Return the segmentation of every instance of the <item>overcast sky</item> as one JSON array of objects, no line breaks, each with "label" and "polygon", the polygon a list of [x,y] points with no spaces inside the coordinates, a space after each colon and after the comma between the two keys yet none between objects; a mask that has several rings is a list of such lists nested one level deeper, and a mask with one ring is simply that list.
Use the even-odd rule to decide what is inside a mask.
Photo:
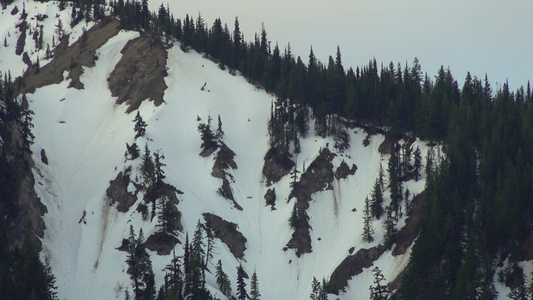
[{"label": "overcast sky", "polygon": [[[418,57],[424,71],[433,77],[441,65],[448,67],[461,85],[468,71],[482,79],[486,72],[493,85],[502,84],[507,78],[513,90],[533,79],[533,0],[453,0],[441,1],[419,0],[218,0],[167,0],[168,4],[175,17],[183,18],[187,14],[197,18],[199,12],[210,26],[217,16],[233,30],[234,19],[237,15],[246,40],[251,40],[256,32],[260,31],[263,21],[269,38],[273,43],[278,42],[281,50],[290,42],[293,53],[301,56],[306,63],[311,45],[317,57],[323,62],[327,62],[328,56],[335,54],[337,45],[340,46],[344,68],[366,65],[374,56],[379,63],[412,63],[414,57]],[[163,0],[150,0],[150,8],[155,11]]]}]

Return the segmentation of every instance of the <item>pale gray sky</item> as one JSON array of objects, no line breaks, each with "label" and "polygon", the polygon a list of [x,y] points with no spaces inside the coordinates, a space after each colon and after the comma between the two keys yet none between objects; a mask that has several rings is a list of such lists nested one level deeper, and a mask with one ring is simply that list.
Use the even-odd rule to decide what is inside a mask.
[{"label": "pale gray sky", "polygon": [[[326,62],[329,55],[334,56],[338,44],[341,49],[344,68],[366,65],[373,57],[387,65],[391,61],[404,65],[406,61],[411,64],[415,56],[419,58],[424,71],[433,76],[441,65],[448,67],[461,85],[468,71],[481,78],[487,73],[493,85],[504,83],[507,78],[513,90],[533,79],[533,0],[452,0],[442,1],[420,0],[248,0],[167,0],[168,4],[175,17],[183,18],[187,12],[196,19],[199,11],[210,26],[217,16],[233,30],[234,17],[238,16],[241,28],[247,40],[253,39],[253,34],[259,31],[264,21],[269,39],[283,50],[289,41],[294,54],[299,55],[307,63],[310,45],[321,62]],[[163,0],[150,0],[150,8],[155,10]]]}]

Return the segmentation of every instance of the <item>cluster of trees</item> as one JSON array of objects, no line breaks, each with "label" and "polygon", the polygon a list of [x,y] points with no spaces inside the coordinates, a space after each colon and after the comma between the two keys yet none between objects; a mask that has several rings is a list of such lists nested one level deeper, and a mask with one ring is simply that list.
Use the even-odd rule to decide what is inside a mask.
[{"label": "cluster of trees", "polygon": [[318,281],[315,276],[314,278],[313,276],[312,287],[312,292],[310,295],[310,299],[313,300],[326,300],[328,299],[327,294],[328,294],[325,288],[326,286],[326,282],[323,278],[322,282]]},{"label": "cluster of trees", "polygon": [[[0,290],[5,299],[56,299],[56,292],[55,279],[48,261],[41,261],[38,247],[33,241],[33,232],[20,223],[23,218],[19,215],[24,214],[23,207],[20,202],[22,183],[27,173],[31,172],[30,167],[30,147],[34,138],[31,132],[32,124],[31,111],[22,107],[20,103],[15,97],[13,84],[9,74],[0,74],[0,189],[1,193],[0,202]],[[20,247],[14,247],[16,237],[11,233],[13,226],[22,226],[15,231],[27,231]]]},{"label": "cluster of trees", "polygon": [[[221,142],[224,135],[224,132],[222,128],[222,122],[219,114],[218,117],[218,126],[215,132],[211,127],[211,123],[212,119],[210,115],[208,115],[207,123],[200,122],[198,126],[198,131],[201,135],[202,142],[201,147],[204,151],[214,151],[219,147],[219,143]],[[198,120],[201,121],[201,120],[198,116]]]},{"label": "cluster of trees", "polygon": [[[163,161],[165,157],[159,150],[152,153],[146,143],[144,149],[142,156],[137,145],[137,139],[144,136],[148,125],[138,111],[133,121],[134,123],[135,141],[132,145],[126,144],[127,150],[125,154],[126,158],[134,160],[140,157],[142,161],[140,167],[142,182],[142,190],[144,194],[145,203],[152,204],[151,215],[151,220],[157,216],[157,225],[159,232],[171,234],[177,230],[176,226],[176,220],[179,216],[180,212],[173,209],[171,202],[164,192],[165,186],[164,179],[166,178],[164,168],[166,165]],[[147,218],[147,207],[145,213],[143,210],[143,217]]]},{"label": "cluster of trees", "polygon": [[[374,240],[372,236],[374,230],[371,223],[374,218],[378,220],[385,214],[384,226],[385,232],[385,243],[390,246],[390,242],[395,232],[395,227],[398,220],[403,214],[402,207],[402,201],[404,204],[405,212],[408,216],[411,211],[410,192],[408,188],[403,193],[403,182],[413,179],[419,180],[422,164],[421,152],[418,146],[413,152],[411,148],[411,143],[405,142],[401,146],[397,143],[392,146],[387,168],[390,193],[390,204],[383,208],[385,186],[383,166],[380,165],[378,176],[375,181],[371,193],[370,198],[366,197],[364,204],[363,217],[363,230],[362,237],[364,241],[371,242]],[[433,152],[432,148],[429,152],[430,157]],[[428,164],[431,165],[431,158]]]},{"label": "cluster of trees", "polygon": [[533,176],[531,164],[533,153],[530,149],[533,142],[533,99],[530,86],[511,92],[506,82],[502,88],[493,93],[489,83],[472,77],[468,74],[461,90],[454,88],[452,94],[457,95],[456,101],[449,102],[450,112],[443,141],[446,158],[439,163],[427,164],[426,200],[420,235],[411,255],[411,263],[400,291],[404,299],[431,298],[451,298],[470,299],[475,297],[494,298],[496,293],[493,284],[495,268],[502,260],[507,259],[511,262],[517,262],[524,254],[521,247],[533,226],[531,215],[533,205],[531,180]]},{"label": "cluster of trees", "polygon": [[[199,221],[194,232],[191,243],[187,233],[184,248],[184,256],[178,256],[174,255],[170,262],[163,270],[165,272],[164,281],[156,294],[152,265],[144,245],[144,238],[141,229],[137,237],[131,226],[130,235],[126,243],[128,272],[130,276],[134,293],[134,299],[154,299],[161,300],[170,299],[174,300],[187,299],[196,299],[200,300],[211,299],[216,299],[206,287],[206,272],[213,257],[214,250],[213,245],[213,233]],[[228,275],[223,269],[222,263],[219,259],[215,269],[216,282],[219,287],[220,292],[228,298],[232,298],[236,295],[238,300],[259,300],[261,296],[257,276],[254,271],[251,279],[249,293],[246,287],[246,281],[247,275],[241,265],[236,268],[237,275],[235,295],[232,290],[232,285]],[[129,290],[125,290],[125,298],[130,299]]]}]

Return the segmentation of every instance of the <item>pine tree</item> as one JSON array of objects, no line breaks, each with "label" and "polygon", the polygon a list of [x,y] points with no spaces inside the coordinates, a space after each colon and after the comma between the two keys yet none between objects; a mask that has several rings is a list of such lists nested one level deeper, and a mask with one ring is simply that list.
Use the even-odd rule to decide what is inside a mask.
[{"label": "pine tree", "polygon": [[155,201],[155,188],[156,180],[155,167],[154,162],[152,158],[150,149],[146,143],[142,159],[141,170],[142,175],[143,179],[143,185],[145,192],[145,197],[150,200]]},{"label": "pine tree", "polygon": [[[21,132],[22,140],[22,153],[26,152],[30,154],[31,154],[31,150],[30,148],[33,143],[34,138],[35,138],[31,131],[31,130],[34,126],[33,127],[32,120],[33,120],[32,115],[34,115],[33,111],[32,111],[28,109],[24,109],[22,112]],[[22,96],[25,98],[25,95]]]},{"label": "pine tree", "polygon": [[417,147],[414,153],[414,173],[415,181],[418,181],[420,174],[422,163],[421,152],[418,146]]},{"label": "pine tree", "polygon": [[[432,177],[434,168],[435,153],[433,147],[430,147],[428,151],[426,157],[426,161],[425,170],[427,179],[429,179]],[[426,182],[427,183],[429,180],[426,181]]]},{"label": "pine tree", "polygon": [[133,286],[136,299],[142,298],[147,300],[155,294],[155,281],[150,258],[144,247],[144,235],[141,228],[137,238],[133,230],[133,226],[130,226],[130,235],[128,241],[128,250],[126,263],[128,264],[127,272],[130,276]]},{"label": "pine tree", "polygon": [[212,149],[217,147],[216,136],[213,132],[210,125],[211,118],[209,115],[208,119],[208,123],[200,123],[198,126],[198,131],[200,132],[202,141],[201,147],[205,150],[206,149]]},{"label": "pine tree", "polygon": [[[168,286],[166,292],[168,296],[173,293],[178,294],[181,298],[181,293],[183,285],[183,281],[182,277],[181,266],[178,256],[177,258],[173,250],[173,258],[170,263],[166,266],[164,270],[168,276],[165,276],[165,280]],[[176,297],[170,299],[176,299],[174,298],[182,299],[177,297]]]},{"label": "pine tree", "polygon": [[261,296],[259,289],[257,276],[255,270],[254,272],[251,279],[250,288],[250,300],[259,300]]},{"label": "pine tree", "polygon": [[246,284],[244,280],[244,271],[241,264],[239,267],[237,267],[237,299],[240,300],[245,300],[250,297],[249,296],[246,290]]},{"label": "pine tree", "polygon": [[208,292],[205,288],[205,279],[204,256],[205,255],[203,237],[203,229],[199,219],[197,224],[190,247],[188,258],[189,263],[188,272],[186,278],[186,289],[191,297],[191,299],[206,299]]},{"label": "pine tree", "polygon": [[57,22],[55,31],[58,37],[58,39],[60,42],[63,36],[64,31],[63,30],[63,26],[62,22],[60,18],[58,18],[58,24]]},{"label": "pine tree", "polygon": [[398,154],[394,146],[391,151],[391,155],[389,159],[388,165],[389,179],[390,192],[391,202],[391,206],[395,213],[398,214],[400,206],[400,203],[402,199],[402,187],[400,177],[401,177],[399,165],[399,161]]},{"label": "pine tree", "polygon": [[224,131],[222,129],[222,123],[220,115],[218,115],[218,127],[215,135],[216,139],[222,139],[224,135]]},{"label": "pine tree", "polygon": [[235,18],[233,36],[234,60],[233,67],[236,68],[239,66],[241,57],[241,47],[242,38],[238,19],[237,17]]},{"label": "pine tree", "polygon": [[370,299],[373,300],[385,300],[389,298],[389,292],[386,286],[381,284],[385,279],[383,274],[381,270],[376,266],[376,267],[372,269],[372,271],[374,278],[374,286],[370,286]]},{"label": "pine tree", "polygon": [[163,154],[159,154],[161,152],[157,151],[155,152],[154,153],[154,197],[157,198],[160,196],[162,187],[163,187],[163,180],[166,178],[165,173],[163,169],[166,165],[161,161],[165,158]]},{"label": "pine tree", "polygon": [[289,224],[293,230],[300,227],[300,220],[298,214],[296,203],[297,204],[295,201],[291,215],[289,219]]},{"label": "pine tree", "polygon": [[390,205],[386,207],[386,217],[384,225],[385,233],[385,237],[384,237],[386,245],[390,245],[393,236],[395,232],[395,228],[396,218],[393,216],[394,208]]},{"label": "pine tree", "polygon": [[159,207],[157,217],[158,222],[156,226],[160,232],[165,233],[173,233],[175,229],[172,225],[175,217],[174,213],[171,206],[172,204],[164,194],[163,196],[158,199],[159,203]]},{"label": "pine tree", "polygon": [[142,118],[140,115],[139,111],[137,111],[137,114],[133,122],[135,123],[134,129],[135,133],[135,139],[136,139],[145,135],[147,124]]},{"label": "pine tree", "polygon": [[328,294],[326,290],[326,286],[327,284],[325,278],[323,278],[322,281],[321,288],[319,296],[319,300],[328,300],[327,297]]},{"label": "pine tree", "polygon": [[372,219],[370,204],[370,201],[368,197],[366,197],[365,202],[365,204],[363,212],[363,219],[364,223],[363,228],[363,232],[362,237],[363,235],[363,241],[369,242],[369,243],[373,241],[375,239],[371,236],[374,232],[373,228],[371,223]]},{"label": "pine tree", "polygon": [[206,249],[205,260],[204,268],[206,268],[207,270],[208,264],[213,257],[214,245],[214,238],[213,233],[210,228],[209,229],[206,225],[205,230],[207,241]]},{"label": "pine tree", "polygon": [[231,288],[231,283],[227,274],[223,271],[222,264],[221,260],[219,258],[216,268],[216,281],[219,288],[223,295],[224,295],[228,298],[232,297],[231,296],[232,289]]},{"label": "pine tree", "polygon": [[379,220],[381,216],[383,213],[383,196],[382,185],[380,182],[382,177],[380,175],[375,181],[371,195],[371,208],[372,216]]},{"label": "pine tree", "polygon": [[404,198],[405,204],[405,210],[407,215],[409,216],[411,214],[412,208],[412,203],[410,197],[410,193],[409,189],[406,189],[405,194],[405,200]]},{"label": "pine tree", "polygon": [[313,300],[318,300],[320,299],[321,289],[321,283],[315,278],[317,277],[313,277],[312,286],[312,292],[310,295],[310,299]]}]

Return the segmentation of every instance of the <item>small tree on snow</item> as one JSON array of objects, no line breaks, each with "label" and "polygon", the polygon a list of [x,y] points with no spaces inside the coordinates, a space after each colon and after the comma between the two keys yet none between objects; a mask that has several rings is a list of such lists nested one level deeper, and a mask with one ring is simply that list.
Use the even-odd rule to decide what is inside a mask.
[{"label": "small tree on snow", "polygon": [[251,279],[250,294],[250,300],[259,300],[261,295],[259,291],[258,282],[257,276],[255,270],[254,272]]},{"label": "small tree on snow", "polygon": [[323,279],[322,283],[315,278],[317,277],[313,277],[312,286],[312,292],[310,295],[310,299],[315,300],[327,300],[327,293],[325,288],[326,284],[325,279]]},{"label": "small tree on snow", "polygon": [[363,219],[364,223],[363,228],[363,232],[362,237],[363,235],[363,241],[369,242],[369,243],[373,241],[375,239],[371,236],[374,232],[374,230],[371,223],[372,219],[371,209],[370,205],[370,201],[368,197],[366,197],[364,207],[363,214]]},{"label": "small tree on snow", "polygon": [[389,298],[389,292],[386,286],[381,284],[385,279],[384,275],[383,275],[381,270],[376,266],[376,267],[372,269],[372,272],[374,276],[374,285],[370,287],[370,299],[373,300],[385,300]]},{"label": "small tree on snow", "polygon": [[135,123],[134,130],[136,134],[135,135],[135,140],[136,138],[144,136],[144,135],[146,131],[147,123],[143,120],[138,111],[137,110],[137,114],[133,122]]},{"label": "small tree on snow", "polygon": [[224,132],[222,128],[222,123],[220,115],[218,115],[218,127],[216,133],[216,138],[220,140],[224,136]]},{"label": "small tree on snow", "polygon": [[298,214],[296,203],[295,203],[293,207],[293,209],[291,215],[289,219],[289,223],[292,229],[295,229],[300,227],[300,220]]},{"label": "small tree on snow", "polygon": [[232,297],[231,296],[232,289],[231,288],[231,283],[229,279],[227,274],[223,271],[222,264],[221,260],[219,258],[216,268],[216,281],[219,288],[222,293],[223,294],[228,298]]}]

